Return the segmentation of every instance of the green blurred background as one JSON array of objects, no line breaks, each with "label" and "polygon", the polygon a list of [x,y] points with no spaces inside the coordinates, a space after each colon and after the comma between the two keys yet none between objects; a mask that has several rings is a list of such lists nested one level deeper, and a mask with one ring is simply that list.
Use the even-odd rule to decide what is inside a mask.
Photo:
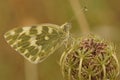
[{"label": "green blurred background", "polygon": [[[37,78],[36,80],[63,80],[61,73],[59,64],[59,60],[61,55],[61,50],[56,51],[53,55],[43,62],[37,65],[32,65],[31,63],[27,62],[28,65],[33,67],[26,70],[25,64],[26,66],[26,62],[25,59],[10,47],[6,42],[3,37],[3,34],[9,30],[16,27],[34,24],[49,23],[51,23],[61,25],[68,21],[70,21],[73,16],[73,20],[71,21],[72,25],[71,33],[76,36],[77,35],[82,35],[82,31],[78,28],[81,27],[77,24],[79,23],[75,17],[74,12],[70,3],[70,0],[0,0],[0,80],[30,80],[30,79],[26,78],[27,74],[31,78],[31,80],[35,80],[36,79],[32,79],[33,77],[29,75],[34,75],[35,72],[37,74]],[[100,35],[101,36],[106,38],[113,42],[115,44],[117,56],[120,63],[120,48],[119,50],[120,44],[120,0],[79,0],[79,4],[80,4],[82,8],[81,9],[85,15],[90,31]],[[88,11],[86,12],[84,11],[84,7],[87,7]],[[35,71],[34,70],[37,66],[37,70]]]}]

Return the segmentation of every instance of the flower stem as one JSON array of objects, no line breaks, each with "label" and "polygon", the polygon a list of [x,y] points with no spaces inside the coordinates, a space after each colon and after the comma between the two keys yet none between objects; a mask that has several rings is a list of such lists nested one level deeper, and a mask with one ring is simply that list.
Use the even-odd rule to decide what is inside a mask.
[{"label": "flower stem", "polygon": [[37,64],[32,64],[26,60],[25,61],[25,80],[39,80],[38,77],[38,75]]},{"label": "flower stem", "polygon": [[91,80],[91,74],[89,74],[89,80]]},{"label": "flower stem", "polygon": [[103,71],[103,80],[106,80],[106,69],[104,64],[102,65]]},{"label": "flower stem", "polygon": [[78,71],[79,80],[81,80],[81,74],[82,64],[83,58],[80,59],[79,68],[79,73]]},{"label": "flower stem", "polygon": [[68,71],[68,80],[71,80],[71,68],[69,68]]}]

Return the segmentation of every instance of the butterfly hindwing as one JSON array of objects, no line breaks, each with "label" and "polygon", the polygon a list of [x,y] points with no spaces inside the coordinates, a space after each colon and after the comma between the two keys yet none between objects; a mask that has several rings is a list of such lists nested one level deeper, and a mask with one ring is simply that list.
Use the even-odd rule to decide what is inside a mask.
[{"label": "butterfly hindwing", "polygon": [[22,55],[31,62],[33,63],[37,63],[43,61],[45,59],[56,50],[56,49],[63,41],[63,37],[64,33],[60,30],[60,26],[52,24],[42,24],[44,25],[39,25],[33,26],[16,28],[11,30],[6,33],[5,34],[4,36],[8,44]]}]

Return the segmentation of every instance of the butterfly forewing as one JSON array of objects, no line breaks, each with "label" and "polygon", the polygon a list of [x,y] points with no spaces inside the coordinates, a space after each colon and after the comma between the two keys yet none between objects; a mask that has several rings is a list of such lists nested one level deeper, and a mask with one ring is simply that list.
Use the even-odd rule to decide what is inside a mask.
[{"label": "butterfly forewing", "polygon": [[31,62],[33,63],[37,63],[43,61],[45,59],[57,49],[63,42],[65,38],[64,38],[65,36],[63,35],[65,35],[60,28],[60,26],[52,24],[42,24],[44,25],[39,25],[35,26],[25,27],[13,29],[7,32],[4,36],[8,44],[22,55]]}]

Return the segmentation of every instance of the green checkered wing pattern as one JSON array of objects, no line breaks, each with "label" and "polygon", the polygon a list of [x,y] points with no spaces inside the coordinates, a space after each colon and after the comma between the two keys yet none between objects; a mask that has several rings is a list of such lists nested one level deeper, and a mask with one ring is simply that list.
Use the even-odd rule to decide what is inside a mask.
[{"label": "green checkered wing pattern", "polygon": [[37,25],[25,27],[16,28],[9,31],[5,33],[4,38],[5,36],[5,39],[9,45],[23,56],[28,60],[33,63],[38,63],[46,59],[50,54],[55,53],[53,52],[61,46],[59,45],[63,45],[64,41],[66,41],[68,39],[69,35],[69,31],[65,31],[67,30],[66,25],[68,24],[65,24],[61,26],[60,26],[53,24],[44,24],[40,25]]}]

